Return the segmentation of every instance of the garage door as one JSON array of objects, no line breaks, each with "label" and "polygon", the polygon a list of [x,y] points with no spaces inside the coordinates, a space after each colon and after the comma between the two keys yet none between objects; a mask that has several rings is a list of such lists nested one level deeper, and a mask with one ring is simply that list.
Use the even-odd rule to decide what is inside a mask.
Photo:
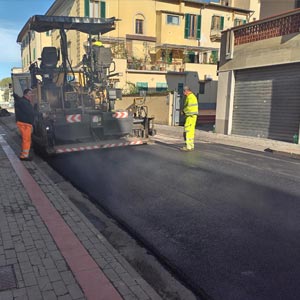
[{"label": "garage door", "polygon": [[233,110],[232,134],[251,136],[267,138],[289,142],[293,142],[293,135],[297,134],[299,129],[300,115],[300,63],[292,64],[277,66],[258,68],[236,71],[235,76],[236,81],[235,86],[235,92]]}]

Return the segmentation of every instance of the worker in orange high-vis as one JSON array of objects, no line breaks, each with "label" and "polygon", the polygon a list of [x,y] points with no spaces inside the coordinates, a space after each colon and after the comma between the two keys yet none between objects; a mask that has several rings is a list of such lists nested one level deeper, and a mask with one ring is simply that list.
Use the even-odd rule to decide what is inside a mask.
[{"label": "worker in orange high-vis", "polygon": [[33,128],[34,112],[32,104],[33,96],[31,89],[25,89],[23,93],[23,97],[18,97],[18,95],[14,95],[15,101],[15,114],[17,125],[22,137],[22,148],[20,156],[20,160],[29,161],[33,159],[29,156],[31,145],[31,136]]},{"label": "worker in orange high-vis", "polygon": [[194,141],[195,129],[197,120],[198,112],[198,100],[194,94],[192,92],[188,86],[184,86],[183,93],[186,96],[184,104],[183,112],[185,116],[184,133],[185,144],[187,145],[180,149],[183,151],[193,151],[194,149]]}]

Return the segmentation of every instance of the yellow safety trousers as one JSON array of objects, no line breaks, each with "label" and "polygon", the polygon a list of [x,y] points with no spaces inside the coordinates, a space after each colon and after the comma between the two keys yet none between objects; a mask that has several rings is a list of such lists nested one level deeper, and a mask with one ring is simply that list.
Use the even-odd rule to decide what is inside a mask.
[{"label": "yellow safety trousers", "polygon": [[194,149],[194,140],[195,130],[197,119],[197,115],[187,115],[185,119],[184,130],[185,136],[185,140],[187,149]]}]

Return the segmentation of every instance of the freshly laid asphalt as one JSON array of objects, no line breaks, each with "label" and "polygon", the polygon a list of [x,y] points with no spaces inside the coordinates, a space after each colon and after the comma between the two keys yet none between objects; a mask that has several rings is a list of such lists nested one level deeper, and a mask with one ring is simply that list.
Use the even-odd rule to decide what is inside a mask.
[{"label": "freshly laid asphalt", "polygon": [[[184,282],[205,299],[225,300],[240,299],[299,299],[300,289],[297,279],[300,275],[300,243],[297,239],[297,233],[300,228],[299,217],[300,211],[299,200],[300,162],[294,155],[284,156],[265,150],[269,145],[258,144],[258,151],[197,140],[195,152],[184,153],[177,150],[183,144],[179,127],[177,134],[158,134],[155,145],[151,145],[129,148],[77,153],[65,156],[57,156],[49,161],[51,166],[109,212],[172,268]],[[201,135],[210,133],[197,132]]]}]

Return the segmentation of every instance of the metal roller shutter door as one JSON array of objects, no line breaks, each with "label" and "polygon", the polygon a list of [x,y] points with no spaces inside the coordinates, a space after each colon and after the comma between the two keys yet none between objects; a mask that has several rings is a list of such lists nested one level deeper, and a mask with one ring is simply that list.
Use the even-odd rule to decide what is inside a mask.
[{"label": "metal roller shutter door", "polygon": [[232,134],[260,137],[290,142],[293,142],[293,135],[298,133],[300,118],[300,63],[283,65],[235,71],[235,90],[233,110],[232,130]]}]

